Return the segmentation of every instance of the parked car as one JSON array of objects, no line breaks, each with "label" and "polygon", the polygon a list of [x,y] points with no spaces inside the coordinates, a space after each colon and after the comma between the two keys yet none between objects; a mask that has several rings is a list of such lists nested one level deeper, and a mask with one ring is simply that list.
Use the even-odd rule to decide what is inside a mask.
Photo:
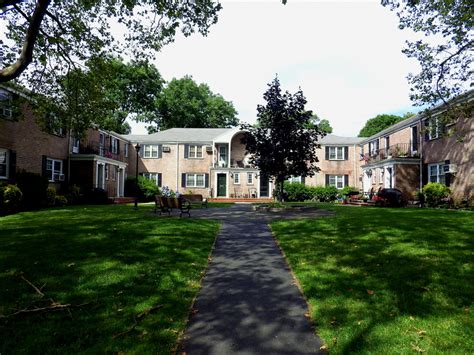
[{"label": "parked car", "polygon": [[374,199],[377,205],[381,206],[392,207],[403,207],[407,205],[407,201],[403,194],[399,189],[391,188],[383,188],[379,191],[378,191]]}]

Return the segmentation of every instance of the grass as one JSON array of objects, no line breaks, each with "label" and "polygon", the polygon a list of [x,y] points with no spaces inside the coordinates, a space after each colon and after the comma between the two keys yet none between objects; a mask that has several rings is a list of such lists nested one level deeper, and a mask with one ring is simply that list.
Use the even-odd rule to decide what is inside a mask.
[{"label": "grass", "polygon": [[429,353],[474,354],[474,322],[473,318],[474,274],[474,214],[470,212],[422,209],[390,209],[332,206],[328,208],[336,212],[336,216],[312,220],[282,221],[273,223],[271,227],[300,283],[311,309],[311,315],[318,331],[332,354],[359,353],[369,354],[425,352]]},{"label": "grass", "polygon": [[[50,306],[53,301],[74,306],[68,310],[21,314],[0,319],[0,353],[32,353],[36,352],[69,353],[85,352],[94,353],[114,352],[141,353],[169,353],[176,345],[177,340],[184,328],[192,301],[198,290],[218,228],[215,222],[183,218],[159,218],[151,214],[153,206],[141,206],[137,212],[130,206],[110,206],[81,206],[30,212],[0,218],[0,315],[10,315],[20,309]],[[42,297],[21,276],[41,289],[46,296]]]}]

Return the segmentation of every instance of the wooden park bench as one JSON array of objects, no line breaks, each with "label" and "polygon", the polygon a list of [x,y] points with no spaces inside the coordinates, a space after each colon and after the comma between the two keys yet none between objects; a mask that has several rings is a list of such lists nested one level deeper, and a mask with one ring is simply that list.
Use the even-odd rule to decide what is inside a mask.
[{"label": "wooden park bench", "polygon": [[208,202],[206,198],[202,198],[204,197],[200,194],[183,194],[182,197],[188,201],[189,201],[192,206],[199,206],[200,208],[205,207],[207,208],[208,206]]},{"label": "wooden park bench", "polygon": [[170,216],[174,208],[180,211],[180,216],[181,218],[183,213],[187,213],[190,218],[190,210],[192,207],[190,202],[185,199],[181,198],[173,197],[166,197],[158,195],[155,195],[155,213],[160,212],[160,216],[163,213],[168,213]]}]

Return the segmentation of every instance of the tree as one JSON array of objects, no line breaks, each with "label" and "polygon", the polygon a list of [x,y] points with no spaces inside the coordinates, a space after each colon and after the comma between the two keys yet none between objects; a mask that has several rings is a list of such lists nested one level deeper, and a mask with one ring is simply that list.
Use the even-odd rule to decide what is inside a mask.
[{"label": "tree", "polygon": [[149,117],[143,121],[153,124],[148,128],[149,132],[177,127],[210,128],[236,126],[239,122],[236,116],[237,113],[232,103],[225,100],[220,94],[214,94],[206,84],[197,84],[189,75],[179,79],[173,78],[156,99],[156,115],[153,117]]},{"label": "tree", "polygon": [[[266,102],[266,106],[258,105],[257,110],[257,127],[245,124],[240,127],[247,132],[241,142],[246,145],[247,153],[251,154],[250,164],[259,169],[262,175],[274,179],[279,192],[283,192],[283,185],[285,180],[292,176],[312,176],[320,169],[315,165],[318,161],[316,150],[321,147],[317,140],[325,134],[316,126],[310,127],[313,112],[305,110],[306,99],[301,90],[292,95],[288,92],[282,93],[279,80],[275,78],[263,96]],[[279,201],[283,198],[282,194],[278,193]]]},{"label": "tree", "polygon": [[[38,116],[44,118],[43,123],[49,128],[53,125],[72,129],[76,135],[80,135],[88,128],[94,124],[101,128],[124,134],[131,132],[129,125],[124,121],[128,118],[140,120],[153,115],[155,111],[155,101],[161,90],[164,82],[156,68],[145,61],[133,61],[128,64],[123,63],[119,58],[93,58],[86,63],[86,69],[78,69],[72,70],[65,76],[61,78],[60,85],[53,85],[43,88],[48,90],[49,95],[38,95],[36,100]],[[51,117],[55,118],[52,123]]]},{"label": "tree", "polygon": [[406,28],[425,34],[424,39],[413,42],[407,42],[407,48],[403,51],[408,57],[417,59],[421,67],[421,71],[417,74],[408,74],[408,80],[411,85],[411,99],[417,105],[434,104],[441,101],[447,105],[447,100],[458,95],[472,85],[473,74],[472,65],[472,52],[474,45],[473,37],[474,19],[474,8],[471,0],[382,0],[382,4],[397,12],[400,22],[400,29]]},{"label": "tree", "polygon": [[[128,54],[137,59],[149,58],[164,45],[172,41],[179,27],[186,37],[198,30],[201,34],[206,35],[210,26],[217,22],[217,14],[222,6],[212,0],[186,1],[145,1],[133,0],[121,1],[117,0],[107,1],[91,0],[63,1],[39,0],[33,1],[11,0],[0,0],[0,28],[5,29],[5,37],[0,39],[0,57],[4,59],[0,64],[0,82],[10,81],[18,77],[32,65],[28,81],[39,84],[44,76],[62,75],[93,57],[120,52]],[[123,32],[124,41],[120,42],[113,36],[114,32]]]},{"label": "tree", "polygon": [[358,137],[369,137],[391,126],[396,123],[402,121],[407,117],[402,117],[395,115],[382,114],[368,120],[364,126],[360,131]]}]

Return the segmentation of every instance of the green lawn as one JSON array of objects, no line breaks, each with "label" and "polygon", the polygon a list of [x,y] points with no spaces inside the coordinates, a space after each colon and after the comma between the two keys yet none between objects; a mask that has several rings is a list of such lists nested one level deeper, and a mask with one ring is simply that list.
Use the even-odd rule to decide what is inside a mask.
[{"label": "green lawn", "polygon": [[[184,328],[192,301],[198,290],[218,228],[215,222],[185,218],[159,218],[150,213],[153,205],[141,206],[137,212],[130,206],[109,206],[81,206],[24,213],[0,218],[0,316],[0,349],[0,353],[75,353],[79,352],[100,353],[108,352],[145,353],[170,353]],[[38,309],[42,307],[50,307],[43,311],[12,314],[20,310]],[[72,306],[59,310],[51,309],[56,304]],[[42,297],[27,281],[41,289]]]},{"label": "green lawn", "polygon": [[429,353],[474,354],[474,322],[473,318],[474,280],[474,216],[472,212],[420,209],[388,209],[333,206],[336,216],[310,220],[284,221],[272,223],[272,229],[300,283],[311,308],[311,316],[321,336],[332,354],[357,353],[369,354],[425,352]]}]

